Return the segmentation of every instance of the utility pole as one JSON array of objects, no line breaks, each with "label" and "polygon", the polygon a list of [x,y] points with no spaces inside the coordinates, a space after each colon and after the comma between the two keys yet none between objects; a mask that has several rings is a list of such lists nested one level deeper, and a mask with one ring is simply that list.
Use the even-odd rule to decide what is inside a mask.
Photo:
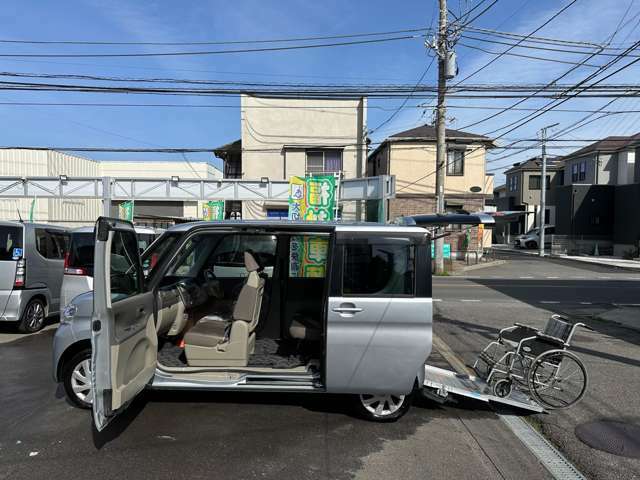
[{"label": "utility pole", "polygon": [[[439,25],[436,49],[436,53],[438,56],[438,87],[436,121],[436,180],[435,184],[436,194],[436,214],[445,214],[444,201],[444,188],[446,157],[446,107],[445,103],[446,89],[446,70],[448,58],[447,27],[447,0],[439,0]],[[444,262],[443,255],[444,239],[442,236],[442,228],[440,228],[435,243],[434,253],[435,257],[435,273],[440,274],[444,272]]]},{"label": "utility pole", "polygon": [[544,127],[540,130],[541,146],[541,187],[539,226],[539,257],[545,257],[545,223],[546,217],[545,213],[546,209],[546,160],[547,162],[546,153],[546,148],[547,130],[558,125],[558,123]]}]

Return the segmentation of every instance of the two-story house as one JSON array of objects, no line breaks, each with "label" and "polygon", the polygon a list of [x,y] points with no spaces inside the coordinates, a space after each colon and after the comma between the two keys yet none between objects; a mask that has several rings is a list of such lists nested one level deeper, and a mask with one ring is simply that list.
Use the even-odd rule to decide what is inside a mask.
[{"label": "two-story house", "polygon": [[[282,179],[316,173],[333,174],[343,178],[354,178],[363,176],[366,160],[366,123],[367,101],[365,97],[349,98],[303,98],[269,97],[247,94],[242,94],[241,99],[241,139],[215,149],[215,155],[224,161],[225,178],[259,179],[263,178]],[[287,218],[288,202],[272,201],[247,201],[243,202],[226,202],[226,218],[258,219],[263,218]],[[364,207],[358,202],[347,202],[341,209],[342,218],[360,218]]]},{"label": "two-story house", "polygon": [[[390,219],[403,215],[435,212],[436,200],[435,182],[436,178],[436,128],[427,124],[413,129],[397,133],[383,140],[369,156],[367,164],[367,176],[385,175],[396,175],[396,198],[391,200],[388,209]],[[493,141],[487,137],[476,134],[446,129],[447,153],[444,188],[446,210],[452,212],[462,210],[474,212],[483,210],[486,199],[491,198],[493,194],[493,175],[486,173],[486,151],[494,146]]]},{"label": "two-story house", "polygon": [[[388,201],[388,220],[404,215],[432,213],[436,212],[436,130],[434,126],[426,125],[394,134],[382,141],[368,157],[366,176],[396,175],[396,198]],[[486,172],[486,151],[495,146],[490,138],[477,134],[450,129],[446,129],[447,155],[444,186],[445,208],[448,212],[475,212],[484,210],[485,201],[493,197],[493,175]]]},{"label": "two-story house", "polygon": [[597,242],[599,252],[611,252],[617,255],[621,255],[629,251],[637,250],[640,239],[640,216],[628,214],[635,211],[640,200],[640,165],[636,159],[640,144],[640,133],[629,136],[611,136],[586,146],[562,158],[564,165],[564,186],[558,187],[555,192],[557,214],[556,233],[573,238],[580,238],[581,248],[577,253],[592,253]]},{"label": "two-story house", "polygon": [[[523,214],[511,219],[508,232],[511,236],[524,233],[532,228],[539,226],[540,220],[541,191],[542,187],[542,175],[541,170],[542,162],[540,157],[535,157],[525,161],[516,163],[505,172],[505,192],[499,210],[516,211],[522,211]],[[555,224],[555,187],[563,184],[563,164],[555,157],[547,157],[546,190],[545,203],[546,201],[544,224],[549,225]]]}]

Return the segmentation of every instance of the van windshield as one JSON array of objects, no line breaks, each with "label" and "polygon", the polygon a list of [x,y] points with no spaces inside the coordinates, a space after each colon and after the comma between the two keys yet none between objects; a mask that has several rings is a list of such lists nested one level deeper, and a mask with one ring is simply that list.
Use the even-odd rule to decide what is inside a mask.
[{"label": "van windshield", "polygon": [[15,226],[0,226],[0,261],[12,261],[17,260],[23,256],[23,231],[22,227]]}]

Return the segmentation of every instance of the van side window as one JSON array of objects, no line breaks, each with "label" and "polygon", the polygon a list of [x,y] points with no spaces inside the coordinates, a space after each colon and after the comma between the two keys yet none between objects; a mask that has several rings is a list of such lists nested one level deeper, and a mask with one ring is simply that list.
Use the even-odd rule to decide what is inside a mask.
[{"label": "van side window", "polygon": [[343,275],[343,285],[342,292],[344,296],[377,295],[381,296],[390,295],[415,295],[415,247],[409,243],[400,242],[394,243],[368,243],[364,241],[344,244]]},{"label": "van side window", "polygon": [[111,246],[110,261],[111,297],[112,302],[114,302],[142,293],[141,268],[139,262],[137,241],[134,232],[126,232],[115,230],[113,240]]},{"label": "van side window", "polygon": [[68,249],[68,236],[62,232],[49,231],[48,229],[36,228],[35,231],[36,249],[44,258],[51,259],[63,259],[65,254]]}]

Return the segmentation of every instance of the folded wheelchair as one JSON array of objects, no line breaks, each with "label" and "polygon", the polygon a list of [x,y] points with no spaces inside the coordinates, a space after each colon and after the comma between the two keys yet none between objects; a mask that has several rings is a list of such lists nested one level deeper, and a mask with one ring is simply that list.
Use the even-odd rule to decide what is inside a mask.
[{"label": "folded wheelchair", "polygon": [[557,409],[566,408],[575,404],[584,396],[588,383],[588,376],[586,368],[578,356],[568,350],[572,338],[578,326],[593,330],[583,323],[572,323],[565,317],[556,314],[551,316],[543,330],[517,323],[500,331],[497,340],[491,342],[479,355],[473,367],[479,377],[486,381],[495,396],[505,398],[511,395],[513,388],[528,392],[530,397],[546,409]]}]

